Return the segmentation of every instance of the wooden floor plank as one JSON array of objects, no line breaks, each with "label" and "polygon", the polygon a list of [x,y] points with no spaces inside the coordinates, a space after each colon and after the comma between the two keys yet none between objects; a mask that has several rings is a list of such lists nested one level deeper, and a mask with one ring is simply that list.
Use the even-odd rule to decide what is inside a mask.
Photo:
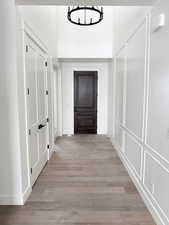
[{"label": "wooden floor plank", "polygon": [[156,225],[144,204],[135,187],[112,146],[108,138],[104,136],[88,135],[79,135],[81,136],[65,137],[60,138],[56,141],[57,151],[52,157],[35,184],[33,191],[27,203],[23,206],[0,206],[0,225]]}]

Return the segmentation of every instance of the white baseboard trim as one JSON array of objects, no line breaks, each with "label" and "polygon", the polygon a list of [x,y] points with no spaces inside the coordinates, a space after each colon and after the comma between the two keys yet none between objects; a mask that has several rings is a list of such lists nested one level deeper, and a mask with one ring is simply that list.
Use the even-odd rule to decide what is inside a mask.
[{"label": "white baseboard trim", "polygon": [[13,196],[5,195],[7,196],[3,195],[5,196],[0,196],[0,205],[24,205],[22,204],[22,200],[21,196]]},{"label": "white baseboard trim", "polygon": [[0,199],[0,205],[24,205],[27,200],[29,197],[32,191],[32,188],[30,187],[28,187],[25,191],[21,197],[20,195],[16,196],[4,195],[2,196],[1,194]]},{"label": "white baseboard trim", "polygon": [[152,202],[148,196],[144,188],[140,183],[135,175],[135,174],[132,170],[128,164],[127,160],[125,158],[124,154],[120,150],[118,145],[114,142],[112,137],[110,137],[111,142],[117,152],[118,155],[123,164],[127,171],[129,175],[136,187],[140,195],[148,209],[149,210],[157,225],[165,225],[165,223],[161,217],[158,211],[154,206]]},{"label": "white baseboard trim", "polygon": [[49,161],[55,151],[55,147],[53,145],[52,147],[49,151],[48,155],[48,159]]},{"label": "white baseboard trim", "polygon": [[54,137],[55,139],[61,136],[63,135],[58,133],[60,132],[56,131],[55,130]]},{"label": "white baseboard trim", "polygon": [[23,205],[24,205],[28,199],[32,191],[32,190],[31,186],[27,188],[23,194],[23,203],[22,201]]}]

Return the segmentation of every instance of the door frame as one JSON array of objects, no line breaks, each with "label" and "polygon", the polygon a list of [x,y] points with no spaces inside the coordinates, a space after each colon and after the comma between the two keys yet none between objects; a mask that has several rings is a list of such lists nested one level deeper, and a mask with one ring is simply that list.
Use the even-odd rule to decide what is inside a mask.
[{"label": "door frame", "polygon": [[[78,73],[84,73],[82,72],[89,73],[93,73],[96,77],[96,85],[95,90],[96,88],[96,94],[95,92],[96,96],[96,136],[98,133],[98,76],[99,72],[96,70],[74,70],[73,73],[73,86],[74,84],[73,89],[74,94],[73,105],[73,109],[74,111],[75,101],[75,75]],[[74,130],[73,128],[74,132],[74,136],[75,134],[75,111],[74,114],[74,128],[73,126]]]},{"label": "door frame", "polygon": [[[29,186],[32,190],[33,182],[32,184],[30,165],[29,146],[29,137],[30,139],[29,131],[28,104],[29,104],[27,90],[27,83],[26,66],[24,62],[24,87],[26,91],[25,92],[25,101],[26,119],[26,133],[27,151],[27,160],[28,180]],[[48,64],[48,52],[46,47],[45,46],[38,38],[33,32],[31,28],[26,24],[24,22],[24,53],[24,61],[25,63],[26,45],[27,41],[34,43],[32,44],[38,46],[42,54],[45,56],[47,64]],[[46,113],[47,119],[49,116],[49,92],[48,73],[48,68],[47,65],[45,70],[46,72],[45,84],[46,88],[48,91],[48,95],[46,95],[45,102]],[[47,121],[47,138],[47,143],[49,143],[49,124]],[[47,161],[50,157],[50,153],[48,148],[47,153]],[[38,170],[37,178],[39,176],[41,169],[42,168],[38,168],[39,172]],[[46,159],[45,160],[46,162]]]},{"label": "door frame", "polygon": [[62,90],[62,100],[61,98],[62,104],[62,110],[63,114],[62,121],[62,131],[63,135],[74,135],[74,93],[73,72],[76,71],[98,71],[98,100],[97,98],[98,103],[97,122],[97,134],[100,135],[106,135],[107,133],[107,127],[108,111],[107,113],[108,103],[107,99],[108,91],[108,83],[109,69],[111,60],[109,59],[92,59],[94,60],[88,59],[80,59],[82,60],[74,59],[63,59],[59,62],[61,63],[62,82],[61,86]]},{"label": "door frame", "polygon": [[[27,92],[25,62],[25,51],[26,47],[25,40],[25,35],[28,35],[33,41],[37,43],[40,48],[46,53],[47,57],[48,67],[47,66],[48,77],[50,77],[51,81],[48,80],[48,88],[49,92],[48,99],[52,99],[52,93],[50,87],[50,82],[52,82],[53,62],[48,53],[48,48],[41,39],[36,32],[23,17],[19,11],[16,7],[17,23],[17,31],[16,33],[17,37],[16,42],[17,40],[17,65],[18,87],[18,104],[19,132],[20,138],[19,142],[20,146],[21,164],[20,166],[21,170],[21,187],[22,187],[20,195],[19,193],[19,198],[15,204],[19,204],[23,205],[27,200],[32,191],[32,187],[30,177],[30,171],[28,141],[29,137],[28,136],[28,132],[27,109]],[[51,155],[54,151],[54,139],[51,144],[50,153],[47,159],[49,159]],[[49,126],[52,127],[53,125],[53,117],[48,119],[50,119]],[[48,112],[49,112],[51,105],[49,105]]]}]

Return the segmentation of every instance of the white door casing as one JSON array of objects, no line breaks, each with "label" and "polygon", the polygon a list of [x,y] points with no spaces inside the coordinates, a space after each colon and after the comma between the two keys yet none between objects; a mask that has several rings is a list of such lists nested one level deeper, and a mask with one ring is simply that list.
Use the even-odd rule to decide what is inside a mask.
[{"label": "white door casing", "polygon": [[48,126],[48,103],[47,80],[47,69],[46,65],[47,59],[47,54],[32,40],[25,34],[25,41],[26,45],[25,47],[26,51],[25,60],[26,84],[27,90],[27,114],[28,136],[28,148],[29,154],[30,176],[30,182],[32,186],[35,182],[42,169],[46,163],[48,158],[48,143],[49,139]]}]

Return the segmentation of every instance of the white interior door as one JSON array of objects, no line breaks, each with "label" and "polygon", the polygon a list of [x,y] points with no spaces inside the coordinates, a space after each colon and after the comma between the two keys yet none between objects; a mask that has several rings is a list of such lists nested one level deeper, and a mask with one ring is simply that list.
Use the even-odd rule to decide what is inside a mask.
[{"label": "white interior door", "polygon": [[29,156],[30,165],[31,183],[33,185],[42,169],[46,163],[48,158],[48,139],[49,141],[48,132],[48,120],[47,122],[48,114],[48,104],[47,81],[47,69],[46,64],[47,56],[36,43],[27,37],[26,38],[26,54],[25,61],[26,75],[27,97],[27,111],[29,136],[28,140]]}]

